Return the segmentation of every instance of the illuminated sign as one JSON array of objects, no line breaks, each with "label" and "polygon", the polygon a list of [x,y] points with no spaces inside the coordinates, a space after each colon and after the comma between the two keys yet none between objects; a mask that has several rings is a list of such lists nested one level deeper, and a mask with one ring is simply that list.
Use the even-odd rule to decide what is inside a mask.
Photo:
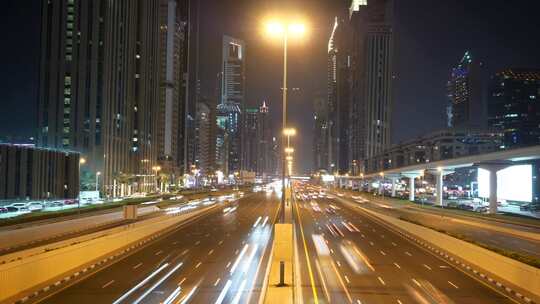
[{"label": "illuminated sign", "polygon": [[[532,165],[515,165],[517,166],[512,166],[497,172],[497,196],[499,201],[504,200],[523,202],[532,202]],[[478,169],[478,185],[479,197],[485,198],[489,198],[490,184],[489,180],[490,176],[490,172],[483,169]]]}]

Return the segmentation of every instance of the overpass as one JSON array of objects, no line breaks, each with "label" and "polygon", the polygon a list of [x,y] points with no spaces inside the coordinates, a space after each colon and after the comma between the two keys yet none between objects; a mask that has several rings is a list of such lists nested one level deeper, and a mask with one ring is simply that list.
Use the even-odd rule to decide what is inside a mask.
[{"label": "overpass", "polygon": [[443,177],[448,174],[452,174],[456,168],[470,167],[474,166],[490,171],[489,204],[489,212],[493,213],[497,212],[497,172],[508,167],[513,165],[517,162],[540,159],[540,145],[530,147],[499,151],[495,152],[429,162],[396,168],[388,168],[380,171],[358,176],[338,175],[336,179],[340,185],[343,181],[350,180],[357,180],[388,179],[392,180],[392,196],[395,196],[396,181],[400,178],[404,177],[409,179],[409,200],[414,201],[415,197],[415,179],[421,176],[425,173],[433,174],[436,178],[436,203],[442,206],[443,190]]}]

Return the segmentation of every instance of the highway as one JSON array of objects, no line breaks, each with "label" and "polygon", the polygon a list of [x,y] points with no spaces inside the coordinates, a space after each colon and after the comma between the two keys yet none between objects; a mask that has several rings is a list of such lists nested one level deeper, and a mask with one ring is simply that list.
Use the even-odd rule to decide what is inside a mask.
[{"label": "highway", "polygon": [[272,227],[277,214],[279,200],[275,193],[257,193],[245,197],[235,202],[227,203],[214,210],[197,220],[160,238],[141,249],[100,271],[90,275],[46,298],[38,299],[43,303],[119,303],[244,303],[258,300],[266,269],[262,266],[267,264]]},{"label": "highway", "polygon": [[[297,239],[299,269],[302,269],[300,293],[302,303],[402,303],[515,303],[470,277],[449,264],[410,242],[357,210],[352,210],[332,199],[319,198],[314,200],[301,200],[296,203],[296,229],[302,233]],[[304,239],[307,246],[304,250]]]}]

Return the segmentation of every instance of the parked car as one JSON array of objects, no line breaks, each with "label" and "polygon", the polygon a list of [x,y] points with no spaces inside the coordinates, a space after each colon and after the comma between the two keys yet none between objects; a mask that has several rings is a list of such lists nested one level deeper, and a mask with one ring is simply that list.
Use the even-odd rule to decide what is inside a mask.
[{"label": "parked car", "polygon": [[0,214],[4,213],[8,213],[9,212],[7,208],[8,207],[0,207]]},{"label": "parked car", "polygon": [[27,203],[27,208],[31,211],[39,211],[43,209],[44,207],[42,203],[38,202],[32,202],[28,204]]},{"label": "parked car", "polygon": [[69,200],[65,200],[64,203],[66,205],[73,205],[78,204],[79,200],[78,202],[78,199],[67,199]]}]

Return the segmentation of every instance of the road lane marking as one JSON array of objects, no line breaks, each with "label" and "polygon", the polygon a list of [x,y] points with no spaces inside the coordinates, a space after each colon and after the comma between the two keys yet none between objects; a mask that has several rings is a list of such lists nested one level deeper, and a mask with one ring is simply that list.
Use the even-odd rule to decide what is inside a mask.
[{"label": "road lane marking", "polygon": [[344,277],[347,283],[350,284],[350,280],[349,279],[345,274]]},{"label": "road lane marking", "polygon": [[377,277],[379,281],[382,285],[386,285],[385,281],[379,276],[380,277]]},{"label": "road lane marking", "polygon": [[217,278],[217,279],[213,285],[214,287],[218,285],[221,279],[219,278]]},{"label": "road lane marking", "polygon": [[335,272],[342,287],[345,292],[347,297],[349,301],[349,303],[352,303],[352,299],[350,294],[343,281],[340,274],[333,261],[330,261],[331,264]]},{"label": "road lane marking", "polygon": [[195,269],[199,268],[202,264],[202,262],[198,262],[198,263],[195,267]]},{"label": "road lane marking", "polygon": [[397,244],[393,242],[392,243],[392,244],[394,247],[398,245]]},{"label": "road lane marking", "polygon": [[397,298],[397,303],[400,304],[404,304],[398,299]]},{"label": "road lane marking", "polygon": [[226,266],[226,268],[229,268],[230,264],[231,266],[231,261],[229,261]]},{"label": "road lane marking", "polygon": [[399,269],[401,269],[400,265],[394,262],[393,264]]},{"label": "road lane marking", "polygon": [[450,281],[447,282],[454,287],[454,288],[459,289],[459,287]]},{"label": "road lane marking", "polygon": [[310,280],[311,287],[314,299],[314,304],[319,304],[317,292],[315,285],[314,279],[308,252],[307,249],[307,244],[306,242],[304,233],[301,219],[300,212],[296,212],[297,216],[299,220],[299,222],[300,230],[304,247],[304,251],[307,263]]},{"label": "road lane marking", "polygon": [[156,256],[161,254],[162,253],[164,252],[161,250],[160,250],[154,254],[156,255]]},{"label": "road lane marking", "polygon": [[381,250],[380,253],[384,256],[386,256],[386,253],[385,252]]},{"label": "road lane marking", "polygon": [[200,244],[202,242],[200,240],[195,243],[196,246]]},{"label": "road lane marking", "polygon": [[208,255],[212,255],[214,251],[213,249],[209,251],[208,254]]},{"label": "road lane marking", "polygon": [[102,289],[107,287],[114,283],[115,281],[116,280],[112,280],[102,286]]},{"label": "road lane marking", "polygon": [[138,268],[144,264],[142,262],[136,265],[132,268],[134,270]]},{"label": "road lane marking", "polygon": [[188,253],[189,251],[189,249],[185,249],[181,254],[182,255],[184,255]]},{"label": "road lane marking", "polygon": [[421,285],[416,279],[412,278],[412,281],[419,287],[421,287]]},{"label": "road lane marking", "polygon": [[218,244],[218,245],[222,245],[223,244],[223,240],[221,240]]},{"label": "road lane marking", "polygon": [[412,254],[407,251],[405,251],[405,254],[409,256],[412,256]]},{"label": "road lane marking", "polygon": [[445,265],[440,265],[439,268],[446,269],[450,267]]},{"label": "road lane marking", "polygon": [[179,286],[186,281],[187,278],[185,276],[178,284]]},{"label": "road lane marking", "polygon": [[433,269],[429,266],[425,264],[422,265],[429,270],[431,270]]},{"label": "road lane marking", "polygon": [[372,246],[374,246],[374,243],[371,241],[368,243]]},{"label": "road lane marking", "polygon": [[341,263],[338,261],[336,261],[336,262],[339,268],[340,266],[341,268]]}]

